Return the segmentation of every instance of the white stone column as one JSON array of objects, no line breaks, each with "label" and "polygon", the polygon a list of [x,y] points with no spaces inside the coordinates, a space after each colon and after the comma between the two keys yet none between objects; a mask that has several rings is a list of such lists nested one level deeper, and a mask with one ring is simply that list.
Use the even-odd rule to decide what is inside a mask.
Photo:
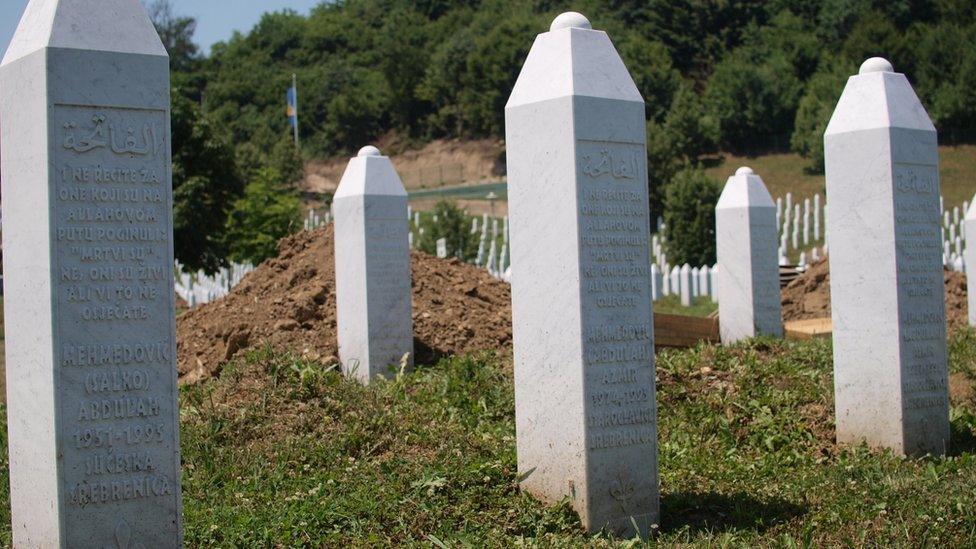
[{"label": "white stone column", "polygon": [[334,197],[337,334],[340,361],[345,374],[367,384],[377,376],[393,377],[404,359],[407,355],[407,368],[413,367],[413,353],[411,269],[405,213],[407,197],[400,179],[389,159],[373,146],[360,149],[358,156],[350,160]]},{"label": "white stone column", "polygon": [[966,243],[964,250],[964,259],[967,281],[967,291],[968,317],[970,326],[976,327],[976,197],[971,204],[966,210],[964,224],[964,232]]},{"label": "white stone column", "polygon": [[680,300],[682,305],[686,307],[690,306],[692,303],[692,282],[691,269],[689,264],[685,263],[681,268],[679,272],[680,286]]},{"label": "white stone column", "polygon": [[831,262],[831,276],[837,437],[840,444],[862,441],[907,455],[945,454],[949,436],[945,310],[939,211],[940,190],[936,131],[906,77],[881,58],[871,58],[849,80],[825,133],[825,150]]},{"label": "white stone column", "polygon": [[814,194],[813,219],[814,240],[820,240],[821,236],[821,194]]},{"label": "white stone column", "polygon": [[748,167],[741,167],[728,179],[716,207],[716,240],[718,262],[722,268],[720,292],[724,296],[719,307],[720,334],[723,344],[761,335],[783,337],[780,295],[777,238],[775,219],[775,206],[761,178]]},{"label": "white stone column", "polygon": [[652,292],[652,300],[658,300],[661,296],[663,276],[661,276],[661,272],[658,266],[652,263],[651,268]]},{"label": "white stone column", "polygon": [[169,60],[158,36],[138,0],[31,0],[0,66],[0,121],[6,349],[9,460],[13,545],[17,547],[116,547],[119,536],[145,547],[179,547],[182,543],[174,297]]},{"label": "white stone column", "polygon": [[810,242],[811,217],[810,198],[805,198],[803,204],[802,236],[803,245],[808,246]]},{"label": "white stone column", "polygon": [[584,16],[570,12],[556,18],[549,32],[537,36],[506,106],[506,136],[514,281],[512,287],[518,468],[523,489],[545,501],[557,502],[567,497],[590,532],[605,528],[628,537],[658,521],[658,498],[654,351],[651,291],[644,102],[606,33],[592,29]]}]

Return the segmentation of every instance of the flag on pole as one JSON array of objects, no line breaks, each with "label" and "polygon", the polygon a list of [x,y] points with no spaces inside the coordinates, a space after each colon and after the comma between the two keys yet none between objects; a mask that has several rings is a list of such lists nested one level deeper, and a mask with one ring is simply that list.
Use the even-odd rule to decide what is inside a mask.
[{"label": "flag on pole", "polygon": [[287,104],[286,113],[292,128],[297,127],[298,123],[297,102],[297,88],[293,86],[287,90],[286,97]]},{"label": "flag on pole", "polygon": [[286,94],[286,114],[293,131],[296,148],[300,146],[299,137],[298,104],[297,79],[297,75],[293,74],[292,85],[288,90]]}]

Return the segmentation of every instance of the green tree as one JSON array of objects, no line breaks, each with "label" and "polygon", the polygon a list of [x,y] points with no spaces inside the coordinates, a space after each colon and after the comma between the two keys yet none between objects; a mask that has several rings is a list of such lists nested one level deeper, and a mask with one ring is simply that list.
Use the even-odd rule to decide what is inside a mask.
[{"label": "green tree", "polygon": [[647,162],[649,206],[651,217],[652,229],[658,217],[663,215],[665,210],[665,200],[667,188],[680,167],[671,138],[671,134],[661,125],[652,120],[647,122]]},{"label": "green tree", "polygon": [[666,251],[670,262],[676,265],[688,264],[693,266],[712,265],[716,260],[715,225],[715,209],[720,193],[719,187],[701,170],[687,169],[678,173],[671,184],[667,187],[664,219],[666,226]]},{"label": "green tree", "polygon": [[776,138],[786,138],[790,135],[802,85],[793,73],[785,58],[776,57],[766,60],[755,59],[748,50],[740,50],[731,54],[718,65],[709,81],[705,96],[705,102],[711,115],[715,117],[720,127],[722,144],[730,151],[756,151],[776,144]]},{"label": "green tree", "polygon": [[806,169],[812,173],[824,173],[824,160],[823,137],[828,123],[849,75],[853,73],[854,67],[839,61],[826,66],[812,77],[806,88],[805,94],[801,100],[797,111],[794,130],[791,141],[791,149],[810,161]]},{"label": "green tree", "polygon": [[174,89],[172,95],[171,127],[173,148],[174,239],[175,256],[184,264],[193,269],[202,269],[212,272],[224,264],[226,252],[224,245],[223,231],[230,205],[242,190],[242,183],[235,166],[234,150],[227,139],[216,131],[214,124],[201,113],[197,105],[183,96],[179,89]]},{"label": "green tree", "polygon": [[697,165],[703,155],[718,152],[719,125],[717,120],[707,113],[701,98],[696,94],[689,84],[682,84],[678,89],[664,122],[664,130],[669,136],[671,144],[671,151],[679,160],[690,164]]},{"label": "green tree", "polygon": [[239,262],[248,261],[258,263],[277,254],[277,244],[279,240],[295,231],[300,225],[300,203],[296,195],[281,183],[281,176],[274,168],[263,168],[258,171],[245,188],[243,196],[235,202],[228,218],[224,236],[230,259]]},{"label": "green tree", "polygon": [[458,206],[455,202],[441,199],[434,207],[433,214],[438,216],[438,221],[427,226],[423,235],[418,235],[417,248],[431,255],[436,255],[436,241],[442,238],[446,238],[448,253],[466,260],[473,258],[477,251],[479,234],[470,234],[471,221]]},{"label": "green tree", "polygon": [[188,72],[195,68],[200,59],[199,47],[194,43],[193,38],[197,23],[193,17],[175,15],[170,0],[154,0],[146,6],[147,12],[156,29],[159,36],[170,57],[170,65],[172,70],[178,72]]}]

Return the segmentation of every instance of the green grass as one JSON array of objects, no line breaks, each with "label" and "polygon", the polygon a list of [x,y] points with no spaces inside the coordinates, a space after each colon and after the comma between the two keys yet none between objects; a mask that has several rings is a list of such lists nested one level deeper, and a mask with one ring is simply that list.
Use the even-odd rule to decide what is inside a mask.
[{"label": "green grass", "polygon": [[[511,359],[491,354],[450,359],[394,380],[363,388],[321,365],[270,352],[255,352],[224,371],[218,380],[181,391],[186,542],[189,547],[294,546],[366,547],[399,545],[433,547],[578,547],[643,546],[602,535],[586,536],[567,503],[547,508],[517,489]],[[665,545],[722,546],[972,546],[976,541],[976,402],[967,401],[951,408],[955,445],[950,458],[913,460],[861,448],[837,449],[833,443],[830,341],[796,343],[759,340],[727,348],[709,346],[658,354],[662,518],[653,540]],[[951,344],[951,371],[974,373],[976,336],[967,332],[956,337]],[[1,542],[10,544],[7,480],[0,477]],[[6,477],[6,448],[0,448],[1,476]]]},{"label": "green grass", "polygon": [[691,306],[687,307],[681,305],[680,297],[676,295],[668,295],[660,298],[654,302],[654,313],[707,317],[718,309],[718,304],[714,302],[708,297],[699,297],[692,300]]},{"label": "green grass", "polygon": [[[810,175],[804,169],[808,162],[798,155],[791,153],[779,153],[752,157],[743,157],[727,154],[723,155],[721,161],[705,170],[711,177],[723,184],[740,166],[750,166],[761,176],[773,197],[784,197],[787,192],[792,192],[795,199],[811,197],[816,193],[824,194],[825,180],[823,175]],[[942,192],[947,207],[961,206],[963,202],[971,200],[976,189],[976,145],[940,146],[940,171]]]}]

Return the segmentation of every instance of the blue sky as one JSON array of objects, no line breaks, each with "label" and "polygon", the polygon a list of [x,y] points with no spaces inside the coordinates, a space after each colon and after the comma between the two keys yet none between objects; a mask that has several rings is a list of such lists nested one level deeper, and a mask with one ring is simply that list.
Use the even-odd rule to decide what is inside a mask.
[{"label": "blue sky", "polygon": [[[257,23],[263,13],[289,8],[306,15],[312,7],[318,4],[322,0],[172,0],[175,14],[194,16],[197,20],[197,30],[194,40],[207,51],[214,42],[228,39],[234,30],[247,31]],[[29,0],[0,0],[0,56],[5,51]]]}]

